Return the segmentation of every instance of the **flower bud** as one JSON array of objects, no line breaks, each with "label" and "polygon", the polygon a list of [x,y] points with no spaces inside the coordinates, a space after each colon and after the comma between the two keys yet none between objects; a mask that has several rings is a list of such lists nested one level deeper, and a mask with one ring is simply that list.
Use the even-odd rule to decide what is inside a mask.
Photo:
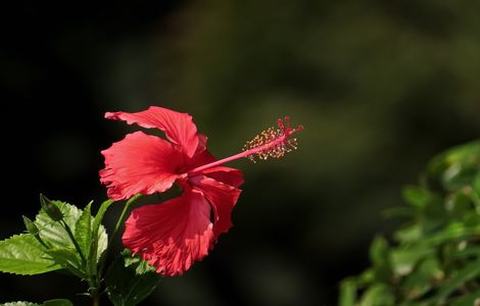
[{"label": "flower bud", "polygon": [[38,235],[39,231],[38,227],[35,224],[32,220],[25,216],[21,216],[23,217],[23,221],[26,228],[27,232],[34,236]]},{"label": "flower bud", "polygon": [[42,208],[45,212],[51,219],[55,221],[59,221],[63,219],[63,215],[59,208],[50,200],[45,196],[42,194],[40,194],[40,201]]}]

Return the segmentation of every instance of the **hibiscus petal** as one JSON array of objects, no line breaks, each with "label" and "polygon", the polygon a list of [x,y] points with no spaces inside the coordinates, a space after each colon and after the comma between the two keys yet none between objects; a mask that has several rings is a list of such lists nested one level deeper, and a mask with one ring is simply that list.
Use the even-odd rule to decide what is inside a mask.
[{"label": "hibiscus petal", "polygon": [[215,157],[209,153],[209,151],[205,149],[204,151],[198,152],[190,159],[186,160],[185,167],[184,171],[188,172],[188,171],[200,166],[216,161]]},{"label": "hibiscus petal", "polygon": [[126,199],[138,193],[147,194],[151,194],[157,192],[162,192],[170,188],[177,178],[176,169],[178,169],[183,162],[183,157],[181,153],[173,148],[171,143],[161,138],[155,136],[147,135],[142,132],[135,132],[126,136],[123,140],[115,143],[109,148],[101,152],[105,158],[105,168],[100,171],[100,181],[108,187],[108,196],[112,199],[117,200]]},{"label": "hibiscus petal", "polygon": [[[217,166],[215,167],[209,168],[201,171],[201,173],[205,175],[213,178],[216,180],[235,187],[238,187],[242,185],[244,181],[243,177],[243,173],[237,169],[224,166]],[[216,159],[207,149],[202,152],[194,155],[192,159],[188,160],[185,167],[187,171],[206,164],[211,163],[216,161]]]},{"label": "hibiscus petal", "polygon": [[212,178],[203,175],[200,175],[190,178],[190,181],[194,187],[196,189],[203,193],[213,207],[215,220],[213,228],[216,239],[221,234],[227,232],[232,227],[231,216],[232,210],[238,200],[241,190],[235,187],[218,181]]},{"label": "hibiscus petal", "polygon": [[115,112],[108,112],[105,114],[105,118],[109,119],[126,121],[129,125],[135,123],[146,128],[157,128],[163,131],[168,139],[179,147],[188,157],[192,157],[195,153],[199,142],[199,138],[197,133],[197,129],[190,115],[186,113],[182,113],[173,111],[162,107],[151,106],[147,110],[135,113]]},{"label": "hibiscus petal", "polygon": [[206,151],[207,146],[207,142],[208,138],[206,135],[199,133],[198,134],[198,138],[199,140],[196,152],[195,151],[195,155],[199,154],[205,151]]},{"label": "hibiscus petal", "polygon": [[207,255],[214,242],[214,237],[212,229],[212,223],[210,219],[211,207],[201,193],[191,190],[185,192],[182,196],[172,199],[160,204],[149,205],[134,209],[125,224],[125,231],[122,238],[124,245],[135,253],[140,254],[143,259],[147,261],[156,268],[157,272],[168,276],[172,276],[181,274],[190,268],[193,263],[200,260]]},{"label": "hibiscus petal", "polygon": [[240,187],[244,182],[243,173],[237,169],[224,166],[219,166],[206,169],[201,172],[203,174],[225,184],[230,185],[236,187]]}]

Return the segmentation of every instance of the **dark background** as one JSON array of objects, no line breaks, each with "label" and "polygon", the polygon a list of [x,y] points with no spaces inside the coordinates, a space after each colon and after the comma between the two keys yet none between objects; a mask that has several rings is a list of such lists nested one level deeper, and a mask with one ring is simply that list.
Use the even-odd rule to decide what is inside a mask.
[{"label": "dark background", "polygon": [[[83,206],[90,200],[102,201],[106,190],[98,183],[98,170],[104,165],[99,151],[123,137],[128,127],[102,119],[105,111],[138,111],[154,104],[192,113],[200,130],[209,136],[209,149],[218,157],[238,152],[245,141],[286,113],[306,127],[299,139],[301,148],[284,159],[255,164],[240,160],[233,165],[245,171],[246,183],[233,217],[235,227],[221,239],[211,254],[182,277],[164,279],[146,305],[335,305],[338,280],[362,270],[367,264],[368,243],[376,233],[387,233],[395,224],[382,218],[383,209],[401,204],[400,187],[417,181],[418,174],[432,155],[453,145],[477,138],[480,131],[480,20],[478,16],[480,1],[361,1],[187,0],[183,1],[79,2],[18,1],[0,5],[0,61],[2,160],[2,212],[0,216],[1,239],[23,230],[21,214],[33,217],[38,209],[38,194],[43,191],[50,197]],[[0,275],[0,302],[22,299],[34,301],[73,296],[78,305],[88,304],[88,299],[74,294],[86,289],[75,280],[60,274],[25,277],[4,274]],[[119,206],[111,213],[109,223],[118,212]]]}]

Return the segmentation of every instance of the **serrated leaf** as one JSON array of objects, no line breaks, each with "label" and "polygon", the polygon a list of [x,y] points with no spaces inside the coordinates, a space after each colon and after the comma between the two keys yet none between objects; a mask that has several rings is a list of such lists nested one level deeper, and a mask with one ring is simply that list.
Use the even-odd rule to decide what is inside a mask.
[{"label": "serrated leaf", "polygon": [[40,304],[28,302],[22,301],[18,301],[16,302],[12,302],[4,303],[0,304],[0,306],[41,306]]},{"label": "serrated leaf", "polygon": [[[40,231],[40,236],[45,243],[55,249],[74,249],[74,244],[68,236],[65,230],[59,222],[52,221],[45,212],[41,211],[37,216],[35,223]],[[59,208],[63,214],[65,223],[69,226],[74,233],[78,232],[77,229],[77,223],[82,215],[82,210],[73,205],[58,201],[53,201]],[[98,224],[96,232],[99,238],[98,239],[96,254],[101,254],[106,248],[108,238],[104,227]],[[92,224],[92,236],[93,234],[94,221],[91,220]],[[78,242],[78,237],[76,237],[76,238]]]},{"label": "serrated leaf", "polygon": [[34,237],[29,234],[22,234],[20,235],[16,235],[6,240],[0,241],[0,271],[10,273],[25,275],[31,275],[40,274],[60,269],[62,268],[54,262],[52,258],[45,253],[42,246]]},{"label": "serrated leaf", "polygon": [[60,265],[64,268],[68,270],[75,275],[80,278],[86,278],[86,273],[83,268],[81,262],[75,249],[61,248],[63,249],[50,249],[46,251],[53,259],[56,263]]},{"label": "serrated leaf", "polygon": [[[46,244],[55,248],[66,248],[73,247],[73,244],[71,240],[60,223],[52,220],[50,218],[42,209],[36,217],[35,223],[39,229],[41,238]],[[81,214],[81,210],[74,206],[67,203],[62,202],[58,201],[52,201],[60,210],[63,214],[65,223],[75,232],[76,223],[79,218]]]},{"label": "serrated leaf", "polygon": [[157,285],[161,277],[146,266],[152,268],[142,260],[136,260],[127,262],[126,264],[125,259],[131,257],[128,253],[123,253],[122,256],[117,257],[108,270],[106,277],[107,292],[110,299],[115,306],[130,306],[137,305],[149,295],[150,295],[157,286]]},{"label": "serrated leaf", "polygon": [[50,300],[46,301],[41,304],[34,303],[22,301],[12,302],[0,304],[0,306],[73,306],[73,303],[66,299],[53,299],[55,300]]},{"label": "serrated leaf", "polygon": [[88,256],[92,242],[92,232],[91,228],[92,226],[91,205],[91,201],[84,209],[81,214],[76,223],[75,232],[75,237],[82,251],[84,256]]}]

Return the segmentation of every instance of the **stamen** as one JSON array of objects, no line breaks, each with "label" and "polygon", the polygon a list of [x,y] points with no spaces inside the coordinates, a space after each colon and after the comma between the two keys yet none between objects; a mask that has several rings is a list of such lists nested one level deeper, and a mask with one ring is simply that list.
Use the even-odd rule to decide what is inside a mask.
[{"label": "stamen", "polygon": [[238,159],[247,157],[255,163],[257,158],[261,160],[266,160],[269,158],[280,158],[286,155],[285,154],[297,149],[298,145],[296,138],[291,138],[292,135],[303,130],[303,126],[299,125],[295,128],[290,127],[290,118],[286,115],[283,120],[277,119],[277,128],[272,127],[262,131],[252,139],[245,144],[242,152],[192,169],[181,175],[189,176],[193,176],[207,169],[227,163]]},{"label": "stamen", "polygon": [[261,160],[266,160],[269,158],[282,158],[285,154],[297,149],[298,146],[296,138],[290,138],[291,135],[304,129],[303,126],[300,125],[295,128],[290,127],[290,118],[286,116],[285,116],[283,120],[278,118],[277,123],[278,128],[271,127],[262,131],[252,139],[246,142],[242,150],[247,153],[252,153],[247,155],[248,158],[255,163],[257,158]]}]

